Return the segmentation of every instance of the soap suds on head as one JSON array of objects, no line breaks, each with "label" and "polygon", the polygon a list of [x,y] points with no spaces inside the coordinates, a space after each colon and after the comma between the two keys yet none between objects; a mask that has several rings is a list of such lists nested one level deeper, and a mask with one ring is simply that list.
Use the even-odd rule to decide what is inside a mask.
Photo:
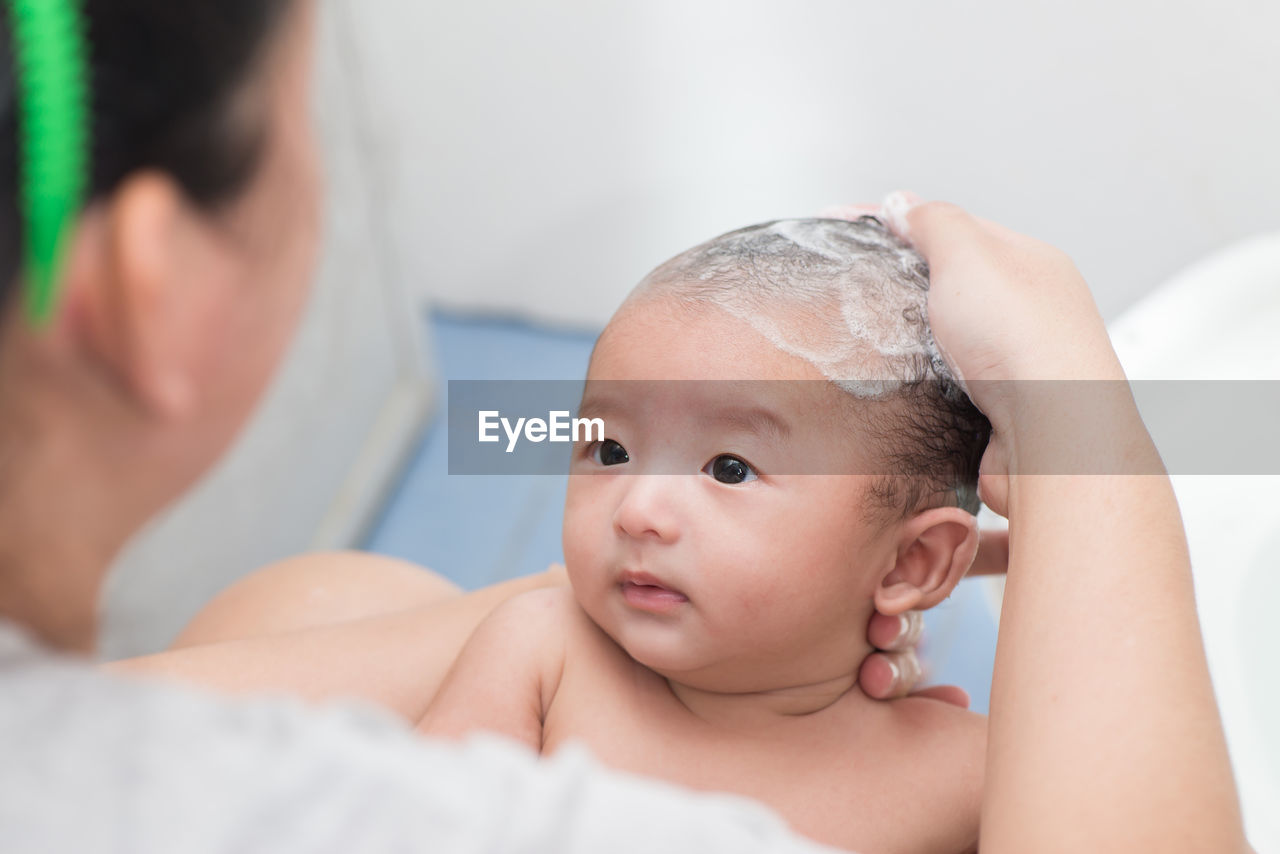
[{"label": "soap suds on head", "polygon": [[910,239],[910,228],[907,215],[919,200],[902,191],[896,191],[887,195],[882,204],[885,220],[898,235],[905,239]]},{"label": "soap suds on head", "polygon": [[885,398],[907,383],[931,380],[955,382],[934,341],[927,321],[928,269],[923,258],[872,216],[856,220],[822,219],[780,220],[733,231],[685,252],[655,270],[634,291],[630,300],[660,295],[674,297],[687,304],[714,306],[744,321],[782,351],[808,361],[849,394],[862,398]]}]

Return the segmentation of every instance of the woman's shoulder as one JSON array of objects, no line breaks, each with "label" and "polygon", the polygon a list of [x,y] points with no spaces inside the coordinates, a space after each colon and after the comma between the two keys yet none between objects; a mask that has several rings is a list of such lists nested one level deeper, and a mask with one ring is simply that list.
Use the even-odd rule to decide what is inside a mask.
[{"label": "woman's shoulder", "polygon": [[191,757],[219,738],[252,742],[255,737],[279,752],[291,745],[281,734],[291,731],[297,736],[317,737],[342,734],[366,739],[397,738],[404,732],[393,717],[355,704],[313,708],[286,697],[230,698],[183,685],[104,671],[87,660],[46,650],[30,642],[16,646],[10,637],[0,644],[0,733],[8,748],[28,751],[33,761],[51,763],[77,750],[82,771],[91,771],[114,758],[128,758],[137,770],[145,770],[140,763],[175,752]]},{"label": "woman's shoulder", "polygon": [[191,686],[105,671],[84,658],[48,650],[14,629],[10,624],[0,625],[0,716],[8,726],[0,727],[5,739],[29,726],[34,733],[57,733],[65,737],[96,737],[108,732],[145,739],[183,738],[188,730],[213,728],[232,733],[274,731],[294,720],[313,728],[341,728],[374,737],[397,737],[405,731],[396,719],[371,706],[357,703],[310,706],[288,697],[230,698]]},{"label": "woman's shoulder", "polygon": [[[611,774],[586,755],[572,752],[541,762],[532,753],[497,737],[479,734],[459,743],[422,740],[392,716],[357,706],[312,707],[286,698],[227,698],[193,689],[116,674],[18,642],[0,633],[0,833],[7,851],[243,852],[454,851],[552,850],[571,838],[565,853],[603,850],[661,850],[690,834],[708,840],[707,851],[812,851],[768,811]],[[624,839],[618,827],[639,808],[669,816],[670,822],[631,828]]]},{"label": "woman's shoulder", "polygon": [[404,835],[431,831],[420,817],[423,800],[448,799],[445,780],[427,772],[444,761],[445,748],[415,738],[391,715],[353,704],[311,707],[287,698],[226,698],[196,689],[100,671],[88,662],[48,652],[32,645],[16,646],[10,637],[0,644],[0,806],[0,836],[23,841],[22,850],[78,850],[183,851],[280,850],[330,850],[330,844],[312,836],[321,825],[337,840],[363,840],[371,833]]}]

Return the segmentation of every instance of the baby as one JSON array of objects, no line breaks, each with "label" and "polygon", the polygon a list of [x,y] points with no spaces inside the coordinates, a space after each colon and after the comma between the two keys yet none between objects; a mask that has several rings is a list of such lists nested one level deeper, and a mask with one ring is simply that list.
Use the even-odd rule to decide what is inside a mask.
[{"label": "baby", "polygon": [[732,232],[684,253],[650,274],[617,312],[595,344],[579,416],[604,420],[605,438],[575,445],[564,518],[564,555],[571,586],[518,596],[491,614],[472,635],[419,726],[425,733],[453,736],[479,729],[501,732],[547,754],[576,739],[609,765],[702,789],[740,793],[766,802],[814,840],[865,852],[963,852],[976,847],[985,745],[985,718],[938,701],[910,698],[887,703],[868,699],[856,683],[859,664],[870,651],[864,634],[873,608],[892,615],[940,603],[968,569],[976,551],[977,467],[991,428],[948,375],[926,327],[927,270],[921,259],[873,219],[780,221]]}]

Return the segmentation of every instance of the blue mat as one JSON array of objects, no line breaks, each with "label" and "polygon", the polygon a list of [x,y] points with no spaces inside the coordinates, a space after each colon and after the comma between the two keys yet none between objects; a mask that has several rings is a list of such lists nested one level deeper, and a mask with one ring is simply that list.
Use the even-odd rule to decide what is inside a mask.
[{"label": "blue mat", "polygon": [[[433,568],[467,590],[546,569],[550,563],[562,561],[561,528],[566,476],[494,476],[448,475],[445,413],[446,380],[521,379],[580,380],[584,375],[595,334],[544,329],[515,321],[473,318],[437,313],[429,319],[437,366],[442,382],[438,413],[367,542],[368,550],[403,558]],[[995,642],[995,627],[979,585],[963,582],[947,602],[926,614],[927,658],[931,681],[961,685],[971,694],[975,711],[987,710]]]}]

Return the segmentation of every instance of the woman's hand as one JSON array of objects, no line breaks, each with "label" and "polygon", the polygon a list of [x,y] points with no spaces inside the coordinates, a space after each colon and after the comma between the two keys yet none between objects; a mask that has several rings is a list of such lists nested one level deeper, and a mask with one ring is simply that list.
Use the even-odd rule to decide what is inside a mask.
[{"label": "woman's hand", "polygon": [[[1008,381],[1056,379],[1124,379],[1103,322],[1088,286],[1070,258],[1055,247],[974,216],[946,202],[923,202],[911,193],[898,192],[885,199],[884,214],[888,225],[900,238],[913,244],[930,263],[929,323],[942,356],[978,406],[998,430],[1011,428],[1017,402]],[[981,378],[979,386],[969,389],[965,378]]]},{"label": "woman's hand", "polygon": [[[912,194],[899,192],[885,199],[884,215],[890,228],[920,251],[930,263],[929,322],[940,353],[977,406],[993,423],[992,439],[980,464],[979,495],[999,515],[1009,516],[1009,475],[1020,453],[1025,472],[1071,470],[1070,446],[1084,431],[1065,427],[1064,414],[1080,423],[1091,420],[1084,413],[1096,413],[1095,430],[1110,411],[1127,412],[1131,402],[1125,377],[1089,288],[1069,256],[1054,247],[972,215],[948,202],[923,202]],[[1018,435],[1033,436],[1040,447],[1026,454]],[[1099,472],[1110,470],[1099,458],[1082,464]]]},{"label": "woman's hand", "polygon": [[1014,543],[993,682],[982,814],[983,851],[1238,851],[1246,849],[1231,769],[1197,624],[1189,558],[1176,501],[1087,286],[1062,252],[949,206],[896,193],[885,205],[889,226],[919,249],[930,265],[929,321],[941,352],[993,426],[993,439],[982,461],[979,491],[987,505],[1010,517]]},{"label": "woman's hand", "polygon": [[[896,617],[874,612],[868,627],[868,640],[876,650],[864,660],[859,673],[859,686],[871,698],[887,700],[909,695],[928,697],[966,708],[971,704],[968,694],[960,687],[947,685],[933,686],[918,691],[914,690],[924,673],[916,651],[922,637],[923,622],[921,611],[910,611]],[[969,575],[1004,574],[1008,564],[1008,532],[1004,530],[981,531],[979,547]]]},{"label": "woman's hand", "polygon": [[868,629],[868,639],[877,650],[865,659],[859,671],[859,686],[865,694],[875,699],[890,700],[905,696],[924,697],[943,701],[962,708],[968,708],[971,700],[967,692],[958,686],[942,685],[913,690],[923,676],[923,670],[916,650],[922,638],[923,624],[921,611],[910,611],[893,618],[878,612],[873,613]]},{"label": "woman's hand", "polygon": [[[976,217],[948,202],[923,202],[912,193],[898,192],[887,197],[881,206],[855,205],[828,209],[822,215],[847,219],[871,215],[882,219],[901,239],[912,244],[927,259],[930,268],[929,323],[941,355],[974,403],[993,424],[992,438],[980,466],[979,495],[991,510],[1008,517],[1008,477],[1011,461],[1017,456],[1018,434],[1035,434],[1041,441],[1061,431],[1039,429],[1053,420],[1052,409],[1073,411],[1080,421],[1089,420],[1080,414],[1097,405],[1099,413],[1109,412],[1115,396],[1128,397],[1125,377],[1089,288],[1069,257],[1053,246]],[[1056,472],[1071,468],[1058,444],[1023,467],[1030,473],[1048,456]],[[1069,390],[1075,401],[1067,402],[1066,386],[1042,380],[1108,381],[1100,383],[1076,383]],[[1107,471],[1096,459],[1090,461],[1097,471]]]}]

